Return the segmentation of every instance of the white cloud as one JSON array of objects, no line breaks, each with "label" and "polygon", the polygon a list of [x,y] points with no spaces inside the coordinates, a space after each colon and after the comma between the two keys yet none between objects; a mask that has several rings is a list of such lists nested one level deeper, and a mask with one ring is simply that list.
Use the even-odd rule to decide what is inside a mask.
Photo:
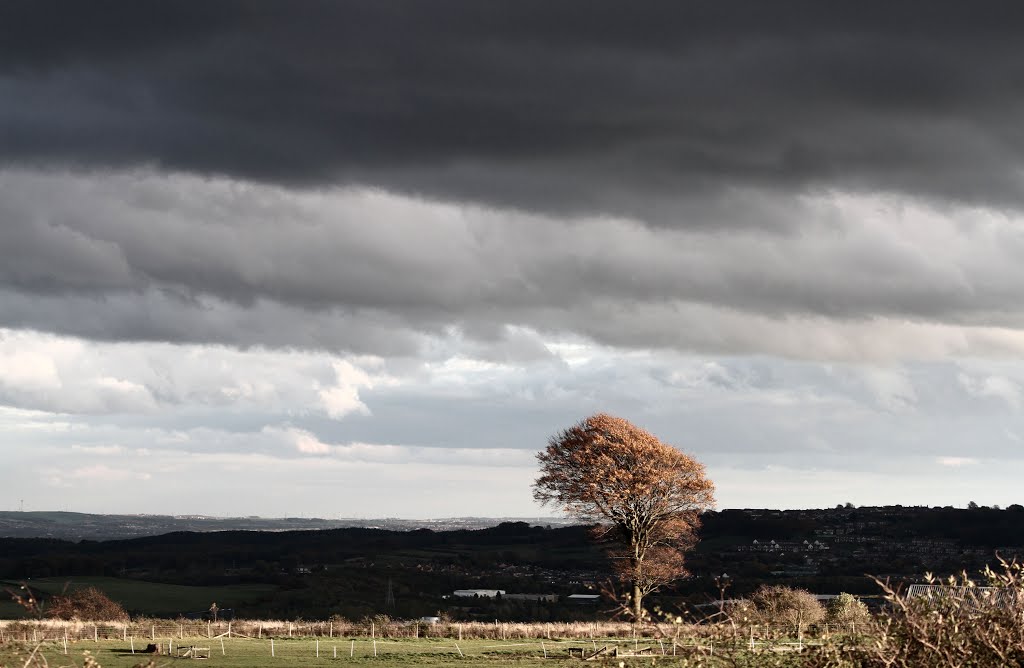
[{"label": "white cloud", "polygon": [[1021,386],[1006,376],[990,375],[983,377],[975,377],[963,372],[958,377],[959,382],[969,394],[978,397],[998,398],[1005,402],[1007,406],[1015,410],[1020,410],[1022,403]]},{"label": "white cloud", "polygon": [[968,466],[976,465],[979,463],[977,459],[966,457],[957,457],[947,456],[938,458],[937,461],[941,466],[957,468]]},{"label": "white cloud", "polygon": [[865,367],[860,369],[861,378],[880,406],[890,411],[899,412],[913,409],[918,400],[917,394],[911,380],[905,372],[898,369],[874,367]]}]

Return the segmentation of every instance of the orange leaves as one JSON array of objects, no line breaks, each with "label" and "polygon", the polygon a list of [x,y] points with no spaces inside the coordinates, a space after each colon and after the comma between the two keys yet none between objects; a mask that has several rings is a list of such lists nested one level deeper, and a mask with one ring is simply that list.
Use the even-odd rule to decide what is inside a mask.
[{"label": "orange leaves", "polygon": [[590,417],[552,437],[546,449],[537,455],[541,474],[534,484],[534,498],[543,503],[558,505],[571,516],[605,525],[601,532],[602,538],[622,546],[612,554],[616,568],[625,579],[633,584],[637,616],[640,598],[662,584],[672,581],[684,573],[682,551],[696,543],[700,512],[714,506],[714,485],[705,476],[704,465],[624,419],[601,413]]},{"label": "orange leaves", "polygon": [[574,513],[580,505],[590,507],[584,519],[608,518],[606,510],[610,507],[618,508],[639,499],[645,499],[653,513],[670,513],[688,510],[702,510],[713,506],[713,484],[705,478],[702,464],[625,420],[605,414],[596,414],[550,438],[547,450],[538,455],[542,473],[534,485],[534,497],[544,503],[555,503]]}]

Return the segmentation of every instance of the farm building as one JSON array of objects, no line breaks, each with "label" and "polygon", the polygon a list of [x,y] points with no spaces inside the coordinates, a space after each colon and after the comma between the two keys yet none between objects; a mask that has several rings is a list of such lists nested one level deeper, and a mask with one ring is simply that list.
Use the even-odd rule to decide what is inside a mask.
[{"label": "farm building", "polygon": [[461,589],[453,591],[453,595],[456,597],[471,598],[475,597],[484,598],[494,598],[505,595],[505,590],[489,589]]}]

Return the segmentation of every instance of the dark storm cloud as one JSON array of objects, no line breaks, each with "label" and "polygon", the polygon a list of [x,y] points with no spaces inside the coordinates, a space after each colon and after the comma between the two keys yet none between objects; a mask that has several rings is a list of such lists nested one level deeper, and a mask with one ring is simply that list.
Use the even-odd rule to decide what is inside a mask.
[{"label": "dark storm cloud", "polygon": [[5,3],[0,10],[0,154],[7,164],[146,165],[295,184],[364,183],[410,192],[552,211],[629,213],[660,221],[678,219],[674,204],[690,195],[732,186],[796,189],[830,187],[895,190],[957,199],[1020,202],[1019,169],[1024,159],[1024,137],[1018,122],[1024,107],[1024,18],[1016,5],[944,3],[645,3],[640,7],[608,2],[466,2],[140,3]]}]

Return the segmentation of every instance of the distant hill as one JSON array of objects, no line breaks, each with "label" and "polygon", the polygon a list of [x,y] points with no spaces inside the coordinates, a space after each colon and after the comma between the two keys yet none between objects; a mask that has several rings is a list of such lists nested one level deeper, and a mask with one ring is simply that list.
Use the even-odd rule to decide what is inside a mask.
[{"label": "distant hill", "polygon": [[568,525],[569,521],[556,518],[495,518],[471,517],[415,520],[411,519],[385,518],[371,519],[345,518],[337,519],[307,518],[215,517],[192,515],[169,516],[165,515],[119,515],[93,514],[57,511],[34,511],[28,512],[0,511],[0,537],[39,538],[53,538],[77,541],[82,539],[95,540],[120,539],[164,534],[173,532],[250,531],[276,531],[319,530],[343,528],[371,528],[398,531],[408,531],[425,528],[437,531],[486,528],[510,521],[524,521],[532,525]]},{"label": "distant hill", "polygon": [[[353,618],[376,614],[413,618],[443,610],[461,618],[560,619],[583,614],[570,608],[519,608],[512,602],[467,604],[447,598],[455,589],[502,589],[511,593],[562,594],[598,592],[611,575],[608,560],[585,526],[559,526],[549,519],[501,522],[492,518],[421,522],[397,520],[352,521],[371,526],[328,527],[334,520],[77,515],[72,513],[4,513],[0,521],[15,522],[32,537],[0,538],[0,580],[15,582],[43,579],[52,584],[102,577],[128,580],[120,591],[137,614],[165,613],[183,606],[167,589],[166,601],[128,595],[139,582],[210,588],[219,605],[228,602],[243,615],[324,617],[339,613]],[[686,558],[691,576],[664,590],[663,596],[698,604],[720,595],[716,582],[727,574],[731,595],[744,596],[766,582],[803,587],[817,593],[877,594],[878,587],[868,574],[900,582],[920,582],[925,572],[942,575],[977,572],[999,555],[1008,559],[1024,557],[1024,506],[1014,505],[1007,508],[841,507],[815,510],[741,509],[704,513],[700,544]],[[153,534],[99,541],[88,537],[105,532]],[[397,602],[388,607],[387,591],[392,591]]]}]

